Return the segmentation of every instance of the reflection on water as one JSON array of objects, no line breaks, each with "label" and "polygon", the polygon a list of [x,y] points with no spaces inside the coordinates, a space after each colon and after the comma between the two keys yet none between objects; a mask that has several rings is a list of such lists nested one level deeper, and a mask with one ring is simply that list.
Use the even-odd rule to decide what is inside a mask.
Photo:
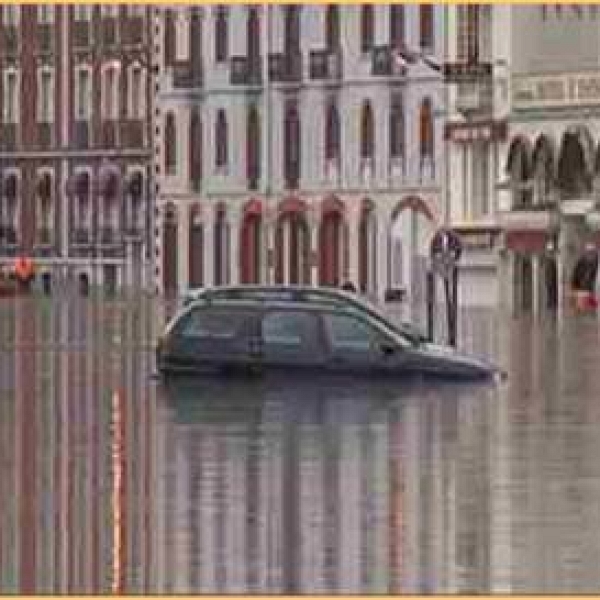
[{"label": "reflection on water", "polygon": [[600,576],[596,561],[600,551],[600,377],[597,364],[600,331],[596,319],[572,318],[561,323],[518,321],[480,312],[463,320],[462,346],[496,359],[512,376],[501,388],[416,384],[367,384],[354,381],[183,382],[167,385],[150,378],[154,366],[152,343],[165,317],[162,307],[142,299],[133,306],[116,302],[4,300],[0,303],[0,582],[1,592],[106,593],[110,592],[181,593],[300,592],[304,593],[497,592],[599,592]]}]

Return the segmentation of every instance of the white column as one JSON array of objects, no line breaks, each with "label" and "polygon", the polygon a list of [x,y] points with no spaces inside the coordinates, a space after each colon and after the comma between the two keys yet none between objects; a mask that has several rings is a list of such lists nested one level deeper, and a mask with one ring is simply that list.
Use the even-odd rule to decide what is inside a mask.
[{"label": "white column", "polygon": [[348,233],[349,255],[349,279],[358,289],[359,277],[359,243],[360,219],[361,213],[358,208],[352,208],[348,213]]},{"label": "white column", "polygon": [[465,195],[465,220],[470,221],[473,219],[474,213],[474,195],[473,193],[474,189],[473,166],[473,154],[474,144],[466,143],[464,148],[466,159],[466,173],[464,193]]},{"label": "white column", "polygon": [[214,232],[215,212],[213,206],[205,206],[203,212],[203,243],[204,279],[204,286],[206,287],[214,284]]},{"label": "white column", "polygon": [[389,220],[387,214],[382,211],[377,214],[377,228],[375,244],[377,248],[376,255],[376,287],[375,291],[378,300],[383,301],[385,296],[385,292],[388,285],[388,280],[389,248],[390,226]]},{"label": "white column", "polygon": [[291,238],[290,231],[290,223],[289,219],[283,219],[282,224],[282,284],[289,284],[290,278],[290,242]]},{"label": "white column", "polygon": [[238,284],[240,280],[240,237],[241,229],[240,225],[241,221],[241,216],[238,209],[231,209],[229,220],[230,244],[230,284]]},{"label": "white column", "polygon": [[[318,242],[318,234],[320,222],[319,218],[314,216],[308,220],[310,247],[309,255],[310,265],[310,283],[314,286],[318,285],[318,267],[319,263],[318,256],[319,251]],[[313,257],[317,257],[317,262],[313,261]]]},{"label": "white column", "polygon": [[177,279],[180,292],[186,290],[189,286],[189,224],[190,216],[188,208],[186,207],[179,211],[177,223],[178,230],[177,235]]},{"label": "white column", "polygon": [[[262,281],[268,284],[274,282],[275,245],[275,233],[278,221],[266,212],[263,222],[263,228],[261,237],[262,257],[261,256],[262,271],[261,275]],[[271,256],[271,262],[269,262],[269,256]]]}]

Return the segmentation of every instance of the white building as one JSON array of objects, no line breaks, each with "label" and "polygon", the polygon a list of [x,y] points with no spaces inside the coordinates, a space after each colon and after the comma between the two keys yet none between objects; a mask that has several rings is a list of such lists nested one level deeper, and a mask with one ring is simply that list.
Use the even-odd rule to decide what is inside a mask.
[{"label": "white building", "polygon": [[469,249],[463,262],[461,295],[463,303],[501,305],[536,312],[562,306],[574,263],[586,242],[599,240],[594,225],[596,191],[598,187],[597,146],[600,129],[600,72],[598,68],[600,33],[597,7],[547,5],[527,6],[493,5],[465,7],[451,7],[449,17],[449,61],[461,65],[475,77],[459,85],[448,85],[450,119],[446,129],[449,138],[450,188],[453,224],[460,228]]},{"label": "white building", "polygon": [[382,298],[389,287],[405,287],[414,301],[422,301],[425,262],[431,234],[444,217],[440,188],[443,177],[441,116],[445,96],[440,73],[433,67],[443,54],[443,9],[431,5],[411,6],[277,6],[256,5],[155,9],[156,61],[160,66],[157,91],[155,154],[158,189],[156,282],[159,290],[176,294],[191,286],[236,282],[307,282],[337,285],[350,279],[365,293]]}]

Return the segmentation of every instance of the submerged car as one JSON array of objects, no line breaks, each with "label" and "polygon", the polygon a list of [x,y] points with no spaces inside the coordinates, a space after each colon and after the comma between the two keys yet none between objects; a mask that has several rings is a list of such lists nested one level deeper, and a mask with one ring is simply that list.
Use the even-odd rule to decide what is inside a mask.
[{"label": "submerged car", "polygon": [[261,376],[271,373],[345,375],[374,378],[415,375],[459,379],[491,379],[499,374],[499,370],[486,361],[464,355],[451,348],[427,343],[418,336],[404,333],[396,328],[380,314],[374,316],[362,308],[346,303],[303,299],[299,301],[287,298],[275,299],[271,295],[267,298],[228,298],[204,297],[190,301],[169,323],[157,346],[157,369],[163,374],[243,373]]}]

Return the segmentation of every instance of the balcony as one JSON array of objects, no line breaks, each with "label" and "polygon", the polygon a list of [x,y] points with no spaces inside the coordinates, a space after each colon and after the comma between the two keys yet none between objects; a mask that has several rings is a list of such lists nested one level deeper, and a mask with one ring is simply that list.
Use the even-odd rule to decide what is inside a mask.
[{"label": "balcony", "polygon": [[17,141],[18,125],[15,123],[0,123],[0,150],[7,152],[13,151],[17,149]]},{"label": "balcony", "polygon": [[294,84],[300,84],[302,80],[302,55],[298,52],[286,54],[278,53],[269,54],[268,62],[269,64],[269,79],[275,83]]},{"label": "balcony", "polygon": [[384,77],[402,77],[406,76],[407,72],[406,66],[399,62],[396,58],[396,54],[391,46],[385,45],[383,46],[378,46],[373,48],[372,52],[371,73],[373,76]]},{"label": "balcony", "polygon": [[40,24],[38,27],[37,36],[37,40],[38,46],[40,53],[45,54],[51,54],[54,50],[54,36],[55,30],[53,25],[49,24]]},{"label": "balcony", "polygon": [[72,21],[72,26],[71,30],[72,34],[72,43],[74,48],[89,48],[92,42],[91,29],[91,23],[86,21]]},{"label": "balcony", "polygon": [[92,239],[90,227],[80,226],[71,230],[70,235],[70,241],[71,245],[79,247],[84,247],[86,248],[92,246]]},{"label": "balcony", "polygon": [[115,18],[109,17],[104,17],[101,22],[101,36],[102,42],[104,46],[114,46],[117,41],[117,23]]},{"label": "balcony", "polygon": [[1,28],[2,34],[1,40],[2,44],[4,53],[8,56],[16,56],[19,52],[19,31],[17,27],[13,26],[4,26]]},{"label": "balcony", "polygon": [[144,17],[140,16],[129,16],[126,21],[126,25],[123,29],[123,43],[126,45],[141,45],[144,43],[145,23]]},{"label": "balcony", "polygon": [[121,133],[120,138],[122,147],[133,149],[136,148],[143,148],[145,139],[145,123],[143,120],[135,119],[131,119],[120,122]]},{"label": "balcony", "polygon": [[262,78],[260,57],[251,60],[245,56],[233,56],[230,61],[230,85],[259,86],[262,84]]},{"label": "balcony", "polygon": [[118,122],[114,120],[103,120],[101,128],[101,139],[102,147],[107,148],[116,148],[118,145]]},{"label": "balcony", "polygon": [[340,82],[343,76],[342,61],[342,55],[340,51],[331,51],[326,49],[322,50],[311,51],[310,56],[310,61],[309,70],[311,79],[336,83]]},{"label": "balcony", "polygon": [[85,120],[75,120],[73,127],[74,131],[73,133],[74,149],[81,150],[88,149],[91,145],[91,125],[89,121]]},{"label": "balcony", "polygon": [[39,227],[36,232],[35,243],[36,247],[48,247],[53,245],[53,230],[48,227]]},{"label": "balcony", "polygon": [[188,89],[201,88],[203,85],[203,73],[202,66],[197,62],[186,61],[182,62],[176,62],[171,66],[172,83],[172,87],[176,89]]},{"label": "balcony", "polygon": [[491,110],[492,102],[492,90],[490,84],[478,82],[459,83],[457,90],[456,109],[462,113],[469,113],[482,112]]},{"label": "balcony", "polygon": [[98,238],[99,244],[102,246],[107,246],[112,247],[120,244],[121,241],[119,233],[120,233],[116,227],[107,226],[100,228]]},{"label": "balcony", "polygon": [[53,145],[53,136],[54,124],[42,122],[37,124],[37,137],[38,147],[43,150],[50,150]]},{"label": "balcony", "polygon": [[126,226],[123,231],[123,236],[126,241],[142,241],[144,234],[144,227],[136,224]]}]

